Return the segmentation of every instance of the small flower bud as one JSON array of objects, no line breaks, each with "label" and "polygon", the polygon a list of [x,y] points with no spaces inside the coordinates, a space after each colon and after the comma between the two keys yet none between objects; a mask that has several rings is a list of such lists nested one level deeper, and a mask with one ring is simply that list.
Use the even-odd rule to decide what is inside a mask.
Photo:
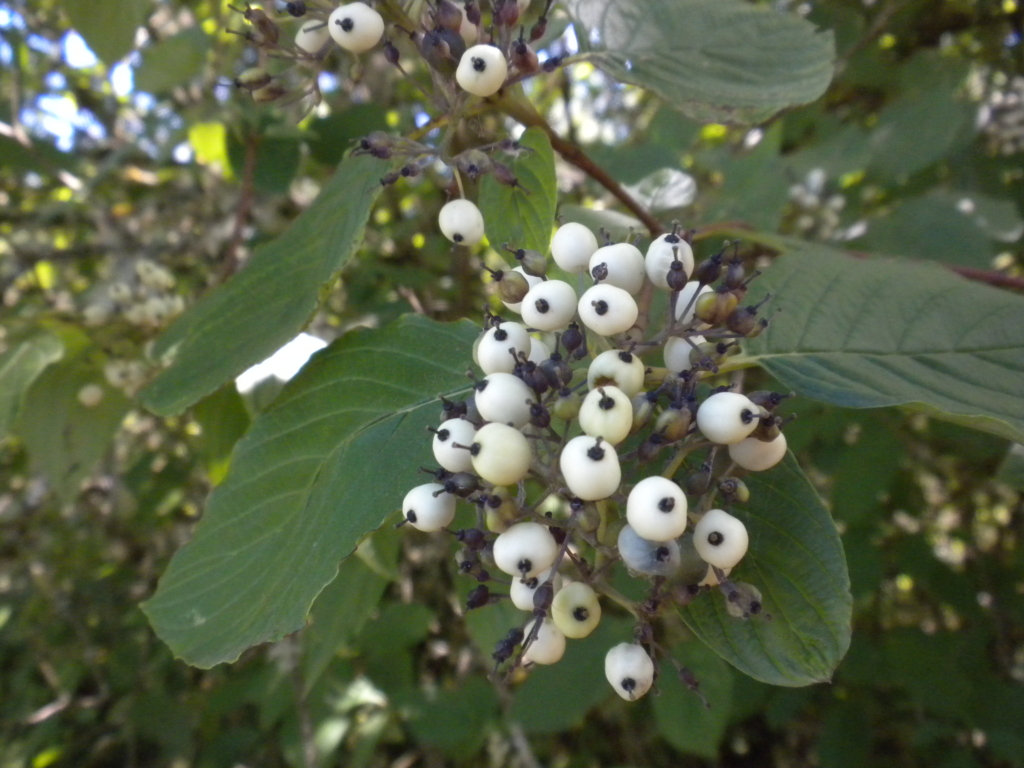
[{"label": "small flower bud", "polygon": [[742,504],[748,502],[750,497],[750,491],[743,481],[734,477],[726,477],[719,482],[718,488],[727,502]]}]

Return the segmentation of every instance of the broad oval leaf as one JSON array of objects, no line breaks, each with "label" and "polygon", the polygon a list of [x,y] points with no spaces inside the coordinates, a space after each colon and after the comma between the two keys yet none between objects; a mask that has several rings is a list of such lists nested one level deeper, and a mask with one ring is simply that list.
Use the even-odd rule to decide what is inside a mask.
[{"label": "broad oval leaf", "polygon": [[900,260],[854,258],[823,247],[792,240],[782,240],[785,252],[754,286],[777,297],[772,304],[780,310],[763,336],[746,343],[749,357],[801,395],[842,406],[861,408],[901,405],[1017,441],[1024,440],[1024,333],[1024,300],[1020,296],[966,280],[939,266]]},{"label": "broad oval leaf", "polygon": [[227,283],[212,292],[175,322],[157,341],[153,356],[169,365],[142,393],[143,402],[149,409],[164,415],[177,413],[252,365],[262,361],[296,335],[316,308],[319,290],[359,247],[371,209],[381,188],[379,178],[386,169],[380,161],[369,157],[350,157],[344,160],[311,206],[297,218],[281,236],[255,251],[247,265]]},{"label": "broad oval leaf", "polygon": [[30,337],[6,350],[0,357],[0,440],[4,437],[20,410],[25,393],[38,376],[49,366],[59,360],[64,353],[64,346],[58,338],[52,335],[44,333]]},{"label": "broad oval leaf", "polygon": [[138,90],[157,94],[166,92],[197,77],[201,73],[210,45],[210,37],[199,27],[191,27],[173,36],[160,41],[143,51],[141,64],[135,74],[135,85]]},{"label": "broad oval leaf", "polygon": [[[481,184],[478,203],[484,217],[487,236],[493,247],[500,252],[502,244],[507,242],[511,248],[533,249],[546,254],[550,241],[557,203],[557,192],[553,150],[545,133],[536,127],[524,132],[518,143],[529,150],[508,163],[523,189],[499,184],[491,175],[485,176]],[[505,158],[498,156],[497,160],[504,162]]]},{"label": "broad oval leaf", "polygon": [[695,119],[745,123],[762,121],[781,109],[813,101],[824,93],[832,77],[835,52],[831,33],[818,33],[812,24],[796,16],[761,8],[739,0],[635,0],[626,3],[603,0],[569,0],[567,7],[574,20],[581,51],[593,53],[590,60],[614,78],[646,88]]},{"label": "broad oval leaf", "polygon": [[93,52],[110,68],[133,49],[136,30],[145,20],[149,3],[144,0],[104,0],[100,3],[93,0],[64,0],[62,6],[68,15],[74,28],[79,32]]},{"label": "broad oval leaf", "polygon": [[[129,402],[120,390],[111,388],[106,382],[101,361],[95,358],[96,349],[88,348],[69,355],[42,371],[25,394],[23,405],[13,428],[22,438],[28,451],[32,468],[44,475],[62,501],[73,499],[78,492],[81,483],[93,470],[112,444],[116,432],[129,409]],[[100,401],[87,405],[79,400],[83,387],[98,387]]]},{"label": "broad oval leaf", "polygon": [[745,523],[751,540],[748,554],[731,574],[732,580],[751,583],[761,591],[765,614],[748,620],[732,618],[726,611],[724,597],[719,593],[701,596],[682,611],[683,620],[708,646],[736,668],[755,679],[774,685],[795,687],[828,681],[850,644],[852,600],[844,551],[834,524],[825,506],[790,453],[780,465],[764,473],[752,473],[746,480],[751,496],[749,504],[729,510]]},{"label": "broad oval leaf", "polygon": [[398,508],[407,489],[426,480],[417,468],[431,455],[427,425],[436,423],[440,412],[436,396],[468,390],[464,371],[477,330],[470,322],[444,326],[413,315],[384,328],[351,332],[317,354],[254,424],[236,448],[228,477],[211,495],[192,541],[175,554],[154,595],[143,607],[158,635],[185,661],[201,668],[232,660],[249,647],[300,629],[315,597],[336,576],[339,561],[351,553],[360,539]]}]

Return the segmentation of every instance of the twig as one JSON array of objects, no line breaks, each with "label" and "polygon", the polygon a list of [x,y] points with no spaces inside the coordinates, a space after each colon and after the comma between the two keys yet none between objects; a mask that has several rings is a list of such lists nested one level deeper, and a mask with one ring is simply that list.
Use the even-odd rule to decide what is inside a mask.
[{"label": "twig", "polygon": [[220,281],[224,280],[231,276],[237,269],[239,265],[238,253],[244,237],[244,229],[249,217],[254,199],[254,177],[257,153],[260,142],[259,136],[250,134],[245,137],[245,153],[240,198],[236,209],[235,220],[232,238],[227,247],[220,275]]},{"label": "twig", "polygon": [[533,752],[530,744],[521,725],[516,721],[512,721],[508,724],[509,736],[521,763],[526,768],[541,768],[540,764]]}]

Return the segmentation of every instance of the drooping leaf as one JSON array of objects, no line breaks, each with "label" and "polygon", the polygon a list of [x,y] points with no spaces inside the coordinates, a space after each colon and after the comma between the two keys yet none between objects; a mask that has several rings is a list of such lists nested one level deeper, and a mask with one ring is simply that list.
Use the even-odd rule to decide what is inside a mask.
[{"label": "drooping leaf", "polygon": [[575,24],[581,51],[592,52],[591,61],[615,79],[647,88],[689,116],[702,121],[759,122],[785,107],[812,102],[824,92],[832,77],[834,49],[831,33],[818,33],[812,24],[794,15],[772,11],[736,0],[635,0],[627,3],[602,0],[571,0],[566,4]]},{"label": "drooping leaf", "polygon": [[320,287],[347,262],[359,245],[371,208],[380,190],[381,162],[369,157],[348,157],[312,204],[278,239],[256,250],[242,271],[185,313],[157,340],[153,356],[170,365],[143,391],[143,403],[160,414],[174,414],[257,362],[265,359],[298,333],[315,308]]},{"label": "drooping leaf", "polygon": [[148,3],[143,0],[104,0],[100,3],[93,0],[65,0],[62,6],[67,13],[74,28],[78,31],[95,54],[110,67],[125,56],[133,47],[136,30],[144,21]]},{"label": "drooping leaf", "polygon": [[[530,150],[508,162],[523,189],[500,184],[490,174],[481,181],[478,204],[484,217],[487,237],[493,247],[499,250],[506,241],[510,247],[537,250],[546,254],[554,224],[557,196],[553,150],[547,137],[540,129],[530,128],[519,138],[519,143]],[[499,154],[495,158],[504,163],[508,159]]]},{"label": "drooping leaf", "polygon": [[[73,497],[83,479],[87,477],[107,450],[129,406],[124,394],[106,385],[102,368],[83,353],[50,366],[40,374],[25,395],[24,403],[14,428],[25,442],[33,468],[45,475],[58,495],[65,499]],[[98,403],[84,405],[79,396],[85,386],[98,387],[102,395]]]},{"label": "drooping leaf", "polygon": [[258,418],[236,448],[228,478],[212,493],[192,541],[176,554],[160,582],[158,591],[143,607],[159,636],[186,662],[205,667],[235,659],[246,648],[301,628],[312,601],[337,574],[338,562],[350,554],[358,542],[398,508],[407,489],[426,480],[417,468],[431,456],[426,426],[438,420],[437,396],[467,390],[464,369],[476,332],[471,324],[441,325],[413,315],[382,329],[350,332],[317,355]]},{"label": "drooping leaf", "polygon": [[751,474],[746,480],[751,495],[749,503],[731,510],[747,527],[751,543],[747,555],[733,571],[730,579],[752,584],[762,592],[764,615],[745,620],[729,616],[722,593],[702,595],[682,611],[684,621],[708,646],[736,668],[758,680],[775,685],[793,687],[828,681],[850,644],[852,599],[843,548],[831,516],[790,453],[781,464],[766,472]]},{"label": "drooping leaf", "polygon": [[[376,608],[390,580],[370,568],[362,558],[355,556],[345,559],[340,565],[337,576],[317,597],[310,612],[314,622],[304,631],[303,642],[304,655],[303,681],[307,691],[312,689],[336,652],[357,635]],[[398,550],[398,531],[382,529],[364,542],[386,551],[381,553],[386,565],[393,569]]]},{"label": "drooping leaf", "polygon": [[198,27],[191,27],[148,48],[143,51],[142,62],[135,74],[135,85],[138,90],[156,94],[166,92],[174,87],[188,82],[200,74],[210,46],[210,38]]},{"label": "drooping leaf", "polygon": [[713,760],[718,754],[719,743],[723,737],[731,715],[731,703],[734,674],[726,663],[706,646],[698,642],[682,643],[672,651],[672,656],[693,673],[700,685],[700,690],[707,701],[707,708],[700,697],[685,686],[675,673],[674,665],[667,659],[662,662],[663,674],[659,681],[659,695],[652,700],[659,732],[668,742],[681,751]]},{"label": "drooping leaf", "polygon": [[20,410],[26,390],[47,367],[60,359],[64,352],[63,345],[59,339],[49,334],[40,334],[31,337],[13,346],[0,355],[0,438],[5,436]]},{"label": "drooping leaf", "polygon": [[193,414],[201,429],[201,433],[196,441],[199,455],[202,457],[211,481],[215,485],[220,483],[226,475],[230,462],[231,453],[235,445],[250,425],[250,418],[242,398],[233,382],[225,385],[196,404]]},{"label": "drooping leaf", "polygon": [[801,395],[842,406],[859,408],[901,405],[1011,439],[1024,439],[1024,392],[1020,385],[1024,364],[1024,299],[1016,295],[963,279],[938,266],[898,260],[853,258],[823,247],[787,239],[782,246],[787,250],[755,285],[777,297],[772,303],[780,310],[763,336],[746,343],[751,358]]}]

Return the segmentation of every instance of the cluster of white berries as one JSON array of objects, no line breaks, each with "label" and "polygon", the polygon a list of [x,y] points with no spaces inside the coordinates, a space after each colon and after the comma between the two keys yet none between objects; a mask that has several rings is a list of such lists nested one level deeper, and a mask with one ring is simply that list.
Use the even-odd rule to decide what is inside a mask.
[{"label": "cluster of white berries", "polygon": [[[529,0],[511,0],[491,5],[487,19],[475,0],[437,0],[421,8],[421,28],[412,32],[397,24],[392,27],[393,36],[408,36],[427,65],[441,76],[433,82],[451,108],[462,93],[485,98],[496,94],[512,77],[514,82],[542,71],[551,71],[561,62],[561,57],[549,58],[542,63],[530,44],[544,36],[550,2],[531,26],[528,35],[521,19],[530,4]],[[284,18],[280,10],[263,10],[247,6],[242,13],[250,28],[236,32],[261,49],[277,57],[308,65],[318,63],[332,51],[331,41],[347,52],[358,55],[380,47],[386,60],[408,75],[400,61],[402,54],[389,35],[387,20],[367,2],[350,2],[329,10],[318,3],[286,2],[284,12],[300,20],[292,46],[284,43],[279,22]],[[256,102],[274,102],[290,93],[282,74],[272,75],[260,66],[244,70],[235,80],[236,86],[248,90]],[[313,81],[300,92],[300,96],[320,94]],[[306,77],[316,77],[309,70]]]},{"label": "cluster of white berries", "polygon": [[[553,276],[543,253],[504,246],[521,264],[513,270],[492,271],[501,300],[519,321],[488,315],[473,356],[482,373],[465,402],[443,401],[442,421],[433,431],[434,480],[411,489],[402,501],[402,523],[426,532],[449,531],[461,544],[459,569],[479,581],[466,602],[471,610],[506,598],[530,615],[497,644],[493,657],[499,664],[553,664],[563,656],[567,639],[586,637],[599,625],[606,570],[620,560],[634,576],[651,580],[651,595],[637,613],[636,640],[610,649],[604,666],[609,683],[624,699],[635,700],[650,690],[657,676],[657,649],[650,626],[662,605],[685,603],[713,587],[724,592],[730,614],[745,618],[761,612],[760,592],[753,586],[729,580],[750,545],[744,522],[723,507],[748,500],[749,492],[735,470],[764,471],[782,460],[787,450],[781,418],[772,412],[785,397],[768,391],[745,395],[725,387],[698,393],[698,381],[717,374],[740,338],[756,336],[768,325],[755,306],[739,307],[750,280],[739,257],[723,263],[725,250],[696,265],[689,239],[677,229],[654,239],[645,254],[632,243],[604,243],[580,223],[559,226],[551,242],[551,257],[564,279]],[[446,204],[439,214],[439,228],[455,245],[474,246],[485,240],[485,220],[473,202],[461,199]],[[637,298],[653,286],[670,293],[666,326],[646,340]],[[475,528],[451,530],[460,498],[474,505],[477,517]],[[704,457],[680,485],[674,478],[691,452]],[[663,472],[650,467],[665,446],[677,452]],[[647,367],[641,357],[661,352],[665,367]],[[728,465],[714,483],[717,454],[728,454]],[[508,583],[508,593],[496,593],[489,584]],[[575,274],[580,293],[569,283]],[[594,282],[584,290],[585,274]]]},{"label": "cluster of white berries", "polygon": [[999,86],[992,86],[985,95],[979,109],[977,123],[987,137],[990,149],[1003,155],[1011,155],[1024,151],[1024,77],[1014,76]]},{"label": "cluster of white berries", "polygon": [[823,168],[814,168],[808,172],[804,179],[790,187],[789,197],[795,208],[794,226],[800,234],[826,240],[848,239],[841,227],[841,214],[846,206],[846,197],[839,193],[828,194],[826,187],[827,176]]},{"label": "cluster of white berries", "polygon": [[101,325],[116,317],[124,320],[133,325],[150,330],[157,330],[185,310],[184,297],[172,291],[177,283],[169,270],[153,261],[143,258],[135,262],[130,273],[109,283],[100,295],[84,308],[83,315],[87,325]]}]

